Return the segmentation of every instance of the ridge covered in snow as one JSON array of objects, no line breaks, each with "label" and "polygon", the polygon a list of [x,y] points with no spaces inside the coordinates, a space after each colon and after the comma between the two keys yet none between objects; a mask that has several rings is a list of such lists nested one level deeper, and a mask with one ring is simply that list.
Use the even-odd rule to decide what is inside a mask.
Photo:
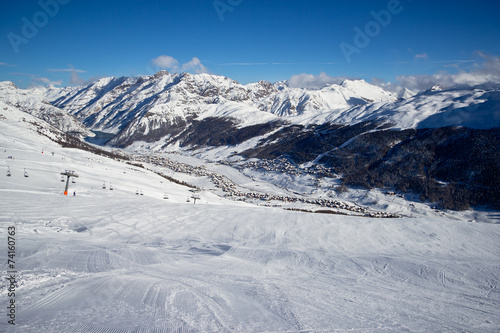
[{"label": "ridge covered in snow", "polygon": [[[51,105],[45,94],[50,93],[51,89],[38,89],[26,90],[18,89],[13,82],[4,81],[0,83],[0,101],[8,105],[15,107],[44,121],[65,132],[80,135],[84,137],[93,135],[86,127],[82,125],[80,121],[66,111]],[[56,94],[59,94],[63,91],[59,90]]]},{"label": "ridge covered in snow", "polygon": [[435,87],[419,94],[406,89],[402,98],[362,80],[346,80],[340,84],[332,84],[318,90],[288,87],[285,82],[272,83],[264,81],[243,85],[227,77],[207,74],[169,73],[163,70],[154,75],[138,77],[104,78],[79,89],[47,90],[45,96],[56,106],[74,115],[90,129],[117,134],[124,129],[129,135],[139,132],[145,135],[160,132],[165,128],[189,123],[193,119],[212,117],[232,119],[241,127],[277,120],[298,124],[319,123],[353,124],[368,121],[380,121],[392,124],[396,128],[434,128],[446,126],[464,126],[474,128],[492,128],[500,126],[498,90],[476,89],[463,89],[447,90],[442,87]]},{"label": "ridge covered in snow", "polygon": [[135,138],[156,136],[161,140],[161,132],[165,132],[165,128],[179,128],[188,124],[194,119],[203,119],[211,117],[229,119],[242,127],[276,121],[301,124],[313,124],[330,123],[351,125],[368,121],[386,122],[395,128],[435,128],[447,126],[463,126],[473,128],[492,128],[500,126],[500,94],[498,90],[476,89],[460,89],[448,90],[437,86],[419,94],[405,89],[403,99],[362,80],[345,80],[340,84],[332,84],[318,90],[288,87],[286,82],[272,83],[265,81],[243,85],[227,77],[207,74],[170,73],[166,71],[161,71],[153,75],[137,77],[103,78],[84,87],[34,89],[23,91],[10,84],[2,83],[0,98],[15,106],[30,105],[25,110],[42,115],[47,113],[49,103],[72,114],[91,130],[113,133]]},{"label": "ridge covered in snow", "polygon": [[280,83],[274,84],[264,81],[246,85],[242,85],[226,77],[206,74],[170,73],[162,71],[154,75],[130,78],[104,78],[78,90],[71,91],[53,100],[53,104],[75,115],[88,127],[100,131],[116,133],[134,120],[144,117],[156,117],[157,121],[170,121],[210,114],[217,115],[222,110],[227,110],[227,105],[237,103],[257,118],[262,117],[264,112],[280,117],[287,117],[301,115],[312,115],[319,111],[337,110],[377,102],[397,101],[397,97],[382,89],[362,81],[345,81],[340,85],[333,84],[317,91],[288,87]]}]

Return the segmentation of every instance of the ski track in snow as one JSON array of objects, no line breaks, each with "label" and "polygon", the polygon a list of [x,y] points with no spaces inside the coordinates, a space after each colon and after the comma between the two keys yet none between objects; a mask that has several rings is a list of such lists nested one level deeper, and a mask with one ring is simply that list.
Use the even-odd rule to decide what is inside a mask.
[{"label": "ski track in snow", "polygon": [[[499,278],[498,245],[484,248],[477,243],[481,239],[493,241],[499,234],[492,234],[480,227],[495,227],[487,224],[465,224],[457,226],[447,221],[397,220],[370,220],[355,218],[321,216],[311,220],[308,215],[268,209],[231,207],[172,205],[164,208],[153,202],[149,203],[149,212],[140,208],[128,209],[125,202],[110,209],[103,203],[100,213],[95,205],[90,205],[97,222],[91,226],[92,232],[48,232],[35,234],[29,230],[33,224],[30,217],[23,217],[23,224],[19,226],[19,248],[33,243],[44,246],[20,260],[23,270],[51,270],[74,273],[68,281],[51,286],[48,281],[30,290],[30,301],[20,296],[20,321],[24,323],[26,331],[51,331],[56,323],[58,331],[72,331],[74,321],[80,324],[75,330],[98,332],[138,332],[144,330],[228,332],[233,331],[327,331],[331,329],[371,331],[456,331],[464,328],[469,331],[484,329],[496,331],[500,298],[492,285]],[[30,208],[49,220],[58,220],[57,209],[47,201],[32,199]],[[71,219],[78,219],[86,201],[74,200],[64,213]],[[447,239],[452,236],[476,234],[472,241]],[[14,198],[8,205],[17,206]],[[432,227],[432,235],[424,230]]]},{"label": "ski track in snow", "polygon": [[[14,176],[0,175],[0,239],[7,239],[7,226],[16,225],[16,259],[18,274],[16,329],[7,324],[4,305],[0,311],[0,332],[85,332],[108,333],[164,332],[498,332],[500,328],[500,297],[497,286],[500,276],[500,230],[497,224],[471,223],[438,217],[383,219],[300,213],[240,204],[211,196],[204,197],[201,204],[186,204],[187,188],[167,182],[153,174],[127,165],[83,152],[51,146],[46,143],[35,144],[24,134],[14,138],[0,136],[1,151],[7,150],[0,161],[0,167],[10,166]],[[76,190],[77,196],[62,196],[59,172],[71,167],[81,175],[75,184],[70,184],[70,192]],[[111,182],[116,189],[112,191],[101,189],[102,181]],[[2,299],[7,299],[6,282],[4,278],[0,284]],[[25,167],[30,171],[30,178],[22,178],[20,171]],[[134,194],[138,187],[145,191],[143,197]],[[55,152],[55,156],[40,153],[42,149]],[[165,192],[169,192],[170,200],[161,199]],[[7,160],[6,155],[15,155],[15,160]],[[4,259],[2,271],[8,270]],[[6,259],[5,245],[1,252]]]}]

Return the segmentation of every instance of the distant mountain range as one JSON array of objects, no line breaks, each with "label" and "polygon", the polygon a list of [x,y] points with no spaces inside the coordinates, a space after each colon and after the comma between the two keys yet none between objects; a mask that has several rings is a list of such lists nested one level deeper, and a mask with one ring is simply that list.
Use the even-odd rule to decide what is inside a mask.
[{"label": "distant mountain range", "polygon": [[135,127],[134,134],[142,130],[146,133],[171,126],[190,119],[212,117],[225,118],[229,117],[244,125],[266,122],[272,119],[297,116],[309,116],[323,111],[338,110],[371,103],[397,101],[397,96],[362,81],[345,81],[340,85],[332,85],[316,91],[292,88],[281,82],[273,84],[264,81],[247,85],[242,85],[226,77],[204,74],[194,75],[185,73],[173,74],[163,71],[152,76],[133,78],[105,78],[83,88],[63,92],[52,104],[66,110],[77,117],[88,127],[95,130],[117,134],[126,127]]},{"label": "distant mountain range", "polygon": [[135,150],[180,151],[214,160],[238,162],[250,158],[271,159],[283,157],[304,168],[320,165],[328,168],[349,186],[384,187],[401,191],[410,190],[421,194],[423,200],[439,201],[445,208],[462,209],[472,205],[488,204],[500,208],[500,140],[500,91],[495,89],[448,89],[436,86],[418,94],[406,90],[402,98],[362,80],[346,80],[339,85],[333,84],[319,90],[292,88],[285,82],[273,83],[262,81],[244,86],[227,77],[205,74],[170,73],[162,71],[154,75],[129,78],[104,78],[84,87],[19,89],[9,82],[0,82],[0,101],[45,120],[59,129],[80,136],[89,135],[89,130],[108,133],[109,145]]}]

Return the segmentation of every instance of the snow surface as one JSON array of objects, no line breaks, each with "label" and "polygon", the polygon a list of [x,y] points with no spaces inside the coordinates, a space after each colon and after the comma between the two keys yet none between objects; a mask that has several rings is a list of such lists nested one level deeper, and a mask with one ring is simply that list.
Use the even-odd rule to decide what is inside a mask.
[{"label": "snow surface", "polygon": [[[414,218],[380,219],[294,212],[230,201],[204,190],[197,205],[185,201],[190,188],[172,183],[143,168],[73,149],[63,149],[36,134],[13,107],[6,107],[9,113],[0,120],[0,231],[3,276],[7,270],[7,226],[16,226],[16,266],[18,270],[16,296],[16,327],[9,326],[6,315],[7,279],[1,278],[0,332],[330,332],[498,332],[500,328],[500,296],[497,287],[500,276],[500,224],[468,222],[452,216],[428,213],[421,205],[415,205]],[[75,170],[80,177],[70,185],[70,193],[76,190],[76,196],[64,196],[59,173],[67,169]],[[250,182],[229,167],[206,163],[207,167],[242,182]],[[383,202],[382,193],[373,193],[371,199],[364,195],[367,205],[375,196],[390,209],[398,203]],[[185,163],[200,164],[199,160],[178,156]],[[8,166],[12,172],[11,178],[4,176]],[[30,177],[22,176],[25,168]],[[498,213],[488,212],[497,219]]]}]

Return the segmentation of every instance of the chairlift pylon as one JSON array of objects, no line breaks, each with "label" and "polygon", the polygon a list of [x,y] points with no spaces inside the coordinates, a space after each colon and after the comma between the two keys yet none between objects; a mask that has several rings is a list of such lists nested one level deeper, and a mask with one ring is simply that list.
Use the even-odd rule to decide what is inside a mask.
[{"label": "chairlift pylon", "polygon": [[65,170],[65,172],[61,172],[61,182],[64,182],[64,176],[66,176],[67,177],[66,184],[64,192],[64,195],[68,195],[68,190],[70,178],[74,177],[78,178],[79,176],[72,170]]}]

